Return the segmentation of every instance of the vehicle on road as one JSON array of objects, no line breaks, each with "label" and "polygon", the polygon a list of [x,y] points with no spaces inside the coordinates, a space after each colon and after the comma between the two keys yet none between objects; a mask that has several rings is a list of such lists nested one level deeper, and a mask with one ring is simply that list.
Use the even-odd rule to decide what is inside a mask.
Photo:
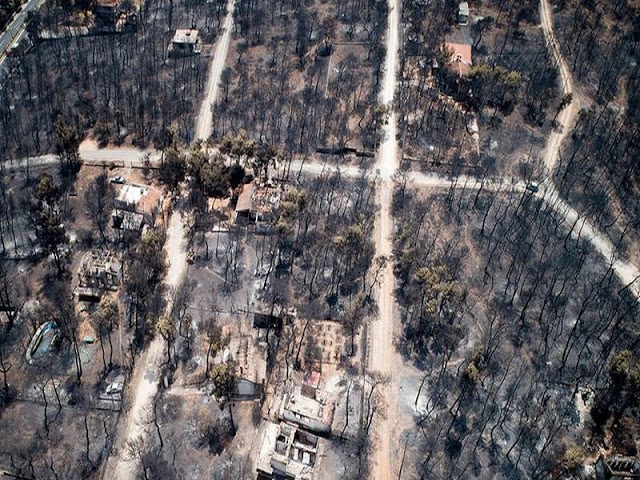
[{"label": "vehicle on road", "polygon": [[109,395],[113,395],[122,393],[124,385],[120,382],[115,382],[110,384],[109,384],[106,389],[106,394]]},{"label": "vehicle on road", "polygon": [[536,182],[527,182],[525,185],[526,190],[527,190],[533,193],[537,193],[539,190],[539,184]]}]

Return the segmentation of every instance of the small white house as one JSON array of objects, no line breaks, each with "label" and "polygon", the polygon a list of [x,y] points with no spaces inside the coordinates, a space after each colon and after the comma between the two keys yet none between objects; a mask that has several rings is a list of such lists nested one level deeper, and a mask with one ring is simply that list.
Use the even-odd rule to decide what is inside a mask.
[{"label": "small white house", "polygon": [[297,391],[285,394],[284,400],[281,408],[280,417],[283,420],[300,426],[312,432],[322,434],[326,434],[330,433],[333,421],[334,409],[334,404],[327,402],[322,402],[316,399],[304,396],[299,389]]},{"label": "small white house", "polygon": [[178,29],[175,34],[169,45],[168,50],[170,56],[184,56],[200,54],[202,49],[199,37],[199,31],[194,29]]}]

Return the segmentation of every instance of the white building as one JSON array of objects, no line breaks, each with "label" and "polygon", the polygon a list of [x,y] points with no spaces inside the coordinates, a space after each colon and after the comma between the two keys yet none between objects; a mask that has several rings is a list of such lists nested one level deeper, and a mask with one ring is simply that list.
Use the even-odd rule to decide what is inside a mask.
[{"label": "white building", "polygon": [[201,53],[202,48],[199,37],[199,31],[192,29],[178,29],[175,34],[168,48],[169,56],[185,56],[199,54]]},{"label": "white building", "polygon": [[299,388],[294,391],[285,394],[281,409],[280,416],[282,420],[296,424],[313,432],[321,434],[330,434],[332,425],[334,412],[334,403],[326,399],[321,401],[318,396],[311,398],[302,394]]},{"label": "white building", "polygon": [[297,429],[294,425],[283,423],[279,424],[269,423],[266,428],[258,457],[257,470],[259,479],[312,480],[314,467],[319,456],[320,439],[314,435]]}]

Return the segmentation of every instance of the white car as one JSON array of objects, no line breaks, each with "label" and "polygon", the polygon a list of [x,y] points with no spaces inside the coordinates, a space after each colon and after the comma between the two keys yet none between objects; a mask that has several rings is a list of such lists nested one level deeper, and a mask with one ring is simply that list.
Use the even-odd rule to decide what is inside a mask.
[{"label": "white car", "polygon": [[539,190],[539,184],[536,182],[527,182],[525,185],[526,190],[527,190],[533,193],[537,193]]},{"label": "white car", "polygon": [[109,384],[106,389],[106,394],[108,395],[112,395],[121,393],[123,389],[123,383],[119,382],[116,382]]}]

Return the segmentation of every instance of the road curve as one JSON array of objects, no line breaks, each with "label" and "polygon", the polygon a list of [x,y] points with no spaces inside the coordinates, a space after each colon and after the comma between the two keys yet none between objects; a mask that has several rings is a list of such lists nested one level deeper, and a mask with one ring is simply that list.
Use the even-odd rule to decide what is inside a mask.
[{"label": "road curve", "polygon": [[624,259],[617,253],[617,249],[608,237],[599,230],[587,219],[586,215],[581,214],[562,198],[555,186],[551,185],[546,188],[544,196],[545,202],[550,203],[556,212],[562,215],[568,228],[573,228],[572,236],[586,239],[596,251],[600,253],[606,262],[611,265],[613,271],[620,281],[623,287],[627,287],[629,292],[640,302],[640,269],[632,262]]},{"label": "road curve", "polygon": [[553,29],[553,22],[549,0],[540,0],[540,12],[541,24],[547,44],[551,51],[560,74],[562,95],[571,93],[573,97],[571,104],[562,111],[558,116],[559,131],[555,130],[549,135],[544,155],[544,164],[550,179],[546,189],[545,197],[547,201],[552,202],[555,208],[565,212],[566,223],[571,226],[578,220],[581,226],[578,235],[588,240],[592,245],[611,265],[616,275],[624,286],[629,286],[629,290],[640,302],[640,269],[632,263],[619,258],[615,247],[608,237],[563,199],[553,183],[553,177],[562,144],[572,131],[580,108],[580,96],[574,87],[574,82],[571,71],[568,67],[562,54]]}]

